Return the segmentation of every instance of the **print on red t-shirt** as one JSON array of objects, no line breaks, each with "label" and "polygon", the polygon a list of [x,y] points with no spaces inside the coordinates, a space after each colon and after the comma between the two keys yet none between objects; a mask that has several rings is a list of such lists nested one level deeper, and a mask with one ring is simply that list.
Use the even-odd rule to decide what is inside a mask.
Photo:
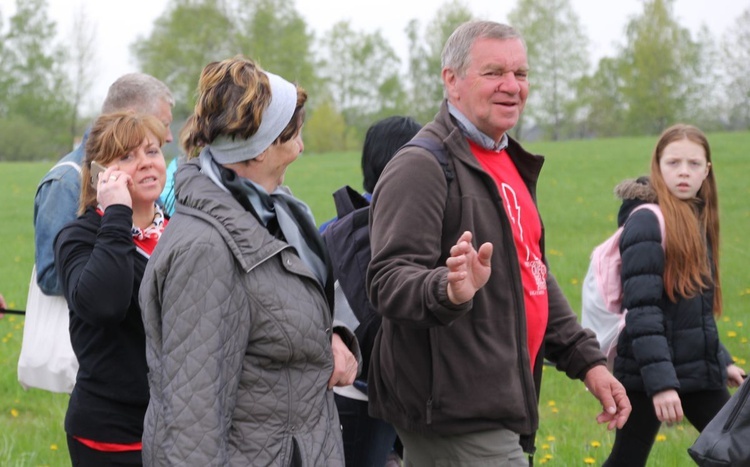
[{"label": "print on red t-shirt", "polygon": [[472,151],[484,169],[496,183],[512,228],[521,274],[524,292],[524,300],[526,312],[529,354],[532,367],[542,343],[548,319],[548,300],[546,283],[547,269],[541,258],[541,248],[540,244],[542,231],[539,215],[527,187],[510,157],[505,150],[498,152],[485,149],[469,141]]}]

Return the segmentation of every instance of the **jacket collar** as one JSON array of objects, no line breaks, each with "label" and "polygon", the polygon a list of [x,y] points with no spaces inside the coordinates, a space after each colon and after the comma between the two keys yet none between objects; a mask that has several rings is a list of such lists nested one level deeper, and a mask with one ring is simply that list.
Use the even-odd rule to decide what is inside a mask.
[{"label": "jacket collar", "polygon": [[269,257],[288,247],[286,243],[278,240],[249,212],[236,200],[207,177],[201,173],[199,160],[195,159],[180,165],[175,174],[175,191],[178,202],[175,213],[185,214],[202,219],[215,227],[245,271],[249,271]]}]

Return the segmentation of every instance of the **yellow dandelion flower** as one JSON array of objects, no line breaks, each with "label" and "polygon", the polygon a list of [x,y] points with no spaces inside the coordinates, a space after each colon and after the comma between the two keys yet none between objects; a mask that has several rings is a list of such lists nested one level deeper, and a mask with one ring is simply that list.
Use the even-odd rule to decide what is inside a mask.
[{"label": "yellow dandelion flower", "polygon": [[6,338],[10,339],[11,338],[13,337],[13,333],[11,332],[10,332],[6,334]]},{"label": "yellow dandelion flower", "polygon": [[10,412],[11,416],[15,418],[18,417],[19,413],[17,409],[14,408],[10,410]]},{"label": "yellow dandelion flower", "polygon": [[7,317],[7,319],[9,322],[14,322],[16,321],[16,317],[15,316],[11,316]]},{"label": "yellow dandelion flower", "polygon": [[601,446],[601,443],[599,441],[593,440],[595,441],[591,441],[590,444],[592,447],[597,448]]},{"label": "yellow dandelion flower", "polygon": [[735,324],[736,327],[743,327],[743,322],[739,321],[738,320]]},{"label": "yellow dandelion flower", "polygon": [[544,450],[546,450],[550,449],[550,445],[545,443],[546,444],[542,444],[541,448]]},{"label": "yellow dandelion flower", "polygon": [[572,280],[571,278],[571,284],[573,285],[577,285],[579,281],[577,278],[573,278]]},{"label": "yellow dandelion flower", "polygon": [[676,429],[679,431],[684,431],[684,426],[682,425],[677,425]]},{"label": "yellow dandelion flower", "polygon": [[748,343],[748,339],[746,337],[742,337],[741,339],[741,343],[745,344]]},{"label": "yellow dandelion flower", "polygon": [[[743,365],[747,364],[746,363],[746,360],[742,358],[738,359],[738,364]],[[744,340],[746,341],[747,340],[743,338],[743,340]]]},{"label": "yellow dandelion flower", "polygon": [[722,321],[725,322],[729,322],[730,320],[730,318],[725,316],[725,317],[722,318]]},{"label": "yellow dandelion flower", "polygon": [[8,341],[8,339],[7,338],[3,338],[2,341],[2,343],[7,343]]},{"label": "yellow dandelion flower", "polygon": [[548,401],[547,405],[551,407],[554,407],[556,404],[557,403],[553,400],[549,400],[551,401]]},{"label": "yellow dandelion flower", "polygon": [[50,450],[57,451],[58,449],[58,445],[56,444],[51,444],[50,446]]},{"label": "yellow dandelion flower", "polygon": [[14,330],[18,330],[17,331],[22,329],[22,324],[19,323],[14,326]]},{"label": "yellow dandelion flower", "polygon": [[666,441],[667,437],[663,434],[658,434],[656,438],[657,443],[658,442],[662,442]]},{"label": "yellow dandelion flower", "polygon": [[737,333],[734,331],[729,331],[728,330],[727,335],[729,338],[733,338],[737,337]]},{"label": "yellow dandelion flower", "polygon": [[552,435],[548,435],[550,436],[547,436],[546,440],[550,442],[551,442],[555,441],[555,437]]},{"label": "yellow dandelion flower", "polygon": [[584,463],[590,465],[594,464],[595,463],[595,459],[591,457],[588,457],[584,458]]},{"label": "yellow dandelion flower", "polygon": [[547,459],[542,458],[540,461],[540,464],[545,464],[547,463]]},{"label": "yellow dandelion flower", "polygon": [[546,453],[548,454],[545,454],[544,458],[548,460],[554,459],[553,458],[552,454]]},{"label": "yellow dandelion flower", "polygon": [[559,409],[556,407],[554,407],[551,409],[552,413],[559,413]]}]

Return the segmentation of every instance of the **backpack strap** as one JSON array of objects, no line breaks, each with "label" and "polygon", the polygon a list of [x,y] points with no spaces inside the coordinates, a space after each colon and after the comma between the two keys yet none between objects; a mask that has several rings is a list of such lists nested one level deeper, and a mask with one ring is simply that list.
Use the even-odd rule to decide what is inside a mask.
[{"label": "backpack strap", "polygon": [[341,218],[354,211],[360,208],[369,206],[369,202],[359,193],[348,185],[345,185],[334,192],[333,195],[337,213],[337,217]]},{"label": "backpack strap", "polygon": [[636,211],[644,209],[648,210],[654,213],[658,221],[661,235],[661,242],[662,248],[665,248],[666,242],[666,235],[665,222],[664,217],[659,205],[655,203],[646,203],[635,207],[628,216],[629,217],[633,215]]},{"label": "backpack strap", "polygon": [[436,158],[444,173],[447,182],[449,185],[455,177],[455,175],[443,143],[432,138],[424,137],[415,137],[403,146],[401,147],[414,146],[419,147],[427,150]]},{"label": "backpack strap", "polygon": [[81,170],[81,169],[80,165],[75,162],[71,161],[66,161],[64,162],[60,162],[55,165],[51,170],[55,169],[56,168],[64,166],[68,166],[73,168],[77,170],[80,174]]}]

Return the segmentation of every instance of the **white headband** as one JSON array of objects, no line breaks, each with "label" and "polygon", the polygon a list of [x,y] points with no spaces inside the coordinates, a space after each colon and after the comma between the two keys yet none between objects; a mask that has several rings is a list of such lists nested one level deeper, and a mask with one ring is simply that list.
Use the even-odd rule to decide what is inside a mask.
[{"label": "white headband", "polygon": [[238,139],[223,135],[218,136],[209,146],[214,159],[220,164],[230,164],[254,159],[269,147],[275,141],[290,122],[296,108],[297,100],[297,90],[296,86],[277,75],[264,71],[269,80],[271,91],[271,101],[262,116],[261,123],[256,133],[246,140]]}]

